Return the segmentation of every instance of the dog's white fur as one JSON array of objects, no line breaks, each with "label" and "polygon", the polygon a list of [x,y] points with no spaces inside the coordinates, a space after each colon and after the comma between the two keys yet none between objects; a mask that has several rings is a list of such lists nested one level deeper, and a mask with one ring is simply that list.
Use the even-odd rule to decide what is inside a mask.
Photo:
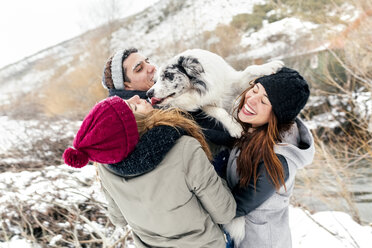
[{"label": "dog's white fur", "polygon": [[271,74],[276,72],[283,67],[283,62],[279,61],[275,61],[260,65],[255,65],[249,66],[243,71],[237,71],[230,66],[223,58],[218,55],[208,51],[199,49],[191,49],[177,55],[168,62],[167,65],[159,69],[157,82],[148,92],[148,96],[163,100],[159,105],[163,106],[168,105],[190,111],[194,111],[200,108],[208,115],[215,118],[220,121],[233,137],[241,137],[242,128],[231,115],[234,102],[240,93],[249,86],[250,81],[261,76]]},{"label": "dog's white fur", "polygon": [[230,236],[234,241],[234,247],[239,247],[240,244],[243,240],[245,236],[245,216],[243,216],[235,218],[227,224],[224,224],[223,227],[230,235]]}]

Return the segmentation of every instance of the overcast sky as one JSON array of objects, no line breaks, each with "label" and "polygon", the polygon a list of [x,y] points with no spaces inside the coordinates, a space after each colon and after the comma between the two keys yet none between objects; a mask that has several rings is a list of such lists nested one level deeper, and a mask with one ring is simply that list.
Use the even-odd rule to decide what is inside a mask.
[{"label": "overcast sky", "polygon": [[[25,57],[33,54],[45,48],[49,47],[76,36],[91,28],[101,24],[107,17],[107,13],[102,13],[103,8],[99,7],[103,2],[116,1],[114,0],[0,0],[0,31],[1,35],[0,42],[0,68],[4,66],[15,62]],[[120,4],[118,7],[120,16],[123,17],[140,11],[159,0],[115,0]]]}]

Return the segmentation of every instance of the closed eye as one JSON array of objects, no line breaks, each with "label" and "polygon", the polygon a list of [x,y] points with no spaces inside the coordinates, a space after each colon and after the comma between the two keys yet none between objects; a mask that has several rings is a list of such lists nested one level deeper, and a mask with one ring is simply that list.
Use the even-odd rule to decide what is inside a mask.
[{"label": "closed eye", "polygon": [[267,96],[265,95],[261,101],[263,104],[268,105],[270,104],[270,102]]},{"label": "closed eye", "polygon": [[137,111],[137,106],[130,103],[129,102],[129,107],[130,107],[132,111]]}]

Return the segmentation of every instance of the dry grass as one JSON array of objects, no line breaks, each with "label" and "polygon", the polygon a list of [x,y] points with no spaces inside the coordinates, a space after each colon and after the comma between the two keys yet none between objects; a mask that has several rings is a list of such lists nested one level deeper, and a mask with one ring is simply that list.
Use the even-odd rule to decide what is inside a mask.
[{"label": "dry grass", "polygon": [[[100,48],[105,46],[100,38],[92,38],[91,40],[87,41],[82,40],[83,47],[82,51],[84,51],[79,57],[75,57],[71,63],[71,68],[64,70],[63,74],[59,72],[51,81],[52,83],[47,85],[42,91],[43,98],[41,99],[44,112],[49,116],[82,117],[83,113],[87,113],[94,104],[107,96],[107,92],[101,85],[101,75],[103,68],[103,66],[109,54],[108,49]],[[80,58],[85,56],[85,58]]]},{"label": "dry grass", "polygon": [[[329,209],[340,210],[350,213],[356,222],[361,222],[360,214],[356,205],[355,194],[364,192],[355,192],[352,188],[353,182],[358,178],[368,177],[369,175],[358,174],[361,168],[371,171],[372,161],[372,116],[362,111],[365,104],[356,101],[356,93],[372,93],[372,51],[370,47],[372,36],[370,29],[372,23],[371,4],[362,0],[357,3],[361,12],[361,21],[357,20],[358,24],[352,23],[353,28],[341,34],[342,43],[336,42],[337,46],[327,51],[328,55],[322,64],[312,85],[318,88],[312,90],[319,96],[330,97],[340,100],[340,103],[336,106],[329,103],[322,106],[316,112],[330,112],[336,109],[338,114],[336,118],[340,123],[339,127],[335,129],[324,127],[315,131],[316,155],[312,165],[298,172],[298,182],[296,186],[299,190],[298,198],[309,198],[320,199]],[[309,117],[313,115],[310,110],[304,112]],[[366,189],[366,194],[371,194],[370,190]]]},{"label": "dry grass", "polygon": [[43,90],[43,94],[44,96],[42,101],[45,113],[49,116],[57,115],[60,116],[76,116],[82,113],[87,113],[92,106],[98,101],[106,97],[107,93],[101,85],[96,71],[88,65],[77,67],[62,78],[59,79],[44,89]]},{"label": "dry grass", "polygon": [[39,170],[47,165],[61,164],[63,151],[72,144],[73,136],[76,133],[72,130],[77,130],[78,123],[73,123],[66,121],[59,121],[48,119],[25,121],[19,128],[22,129],[16,131],[9,127],[7,132],[11,143],[6,153],[0,153],[0,172],[14,172]]},{"label": "dry grass", "polygon": [[40,195],[41,199],[60,199],[56,201],[38,200],[39,207],[44,204],[49,207],[45,209],[30,208],[30,203],[17,198],[13,200],[12,204],[7,205],[7,212],[0,215],[1,230],[0,241],[9,241],[15,235],[14,230],[31,243],[39,245],[43,247],[85,247],[124,248],[126,243],[133,242],[132,239],[131,229],[127,228],[122,229],[118,229],[111,223],[106,214],[106,204],[95,200],[93,195],[83,195],[87,199],[82,202],[74,204],[65,204],[61,203],[64,195],[63,189],[58,192],[51,192]]}]

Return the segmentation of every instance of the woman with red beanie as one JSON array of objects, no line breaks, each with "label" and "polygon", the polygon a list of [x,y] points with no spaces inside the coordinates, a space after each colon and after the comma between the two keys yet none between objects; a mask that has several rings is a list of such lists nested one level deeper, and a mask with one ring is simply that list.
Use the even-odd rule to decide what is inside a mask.
[{"label": "woman with red beanie", "polygon": [[97,167],[103,191],[108,201],[108,214],[110,219],[115,225],[122,226],[129,224],[133,230],[134,238],[137,247],[226,247],[223,233],[217,224],[227,224],[235,216],[236,204],[232,195],[215,171],[210,162],[211,156],[208,146],[200,129],[196,123],[187,117],[187,113],[174,109],[163,110],[153,109],[151,105],[137,96],[125,101],[118,97],[111,97],[98,103],[85,118],[73,142],[73,148],[67,148],[63,156],[66,164],[79,168],[85,166],[89,160],[102,163]]},{"label": "woman with red beanie", "polygon": [[226,177],[237,204],[236,218],[226,228],[234,239],[235,247],[253,247],[260,248],[267,247],[288,248],[292,246],[288,215],[289,200],[293,190],[296,171],[312,162],[314,154],[314,142],[310,131],[297,116],[306,103],[310,94],[308,84],[300,74],[295,70],[284,67],[280,71],[271,75],[264,76],[253,81],[250,87],[243,92],[236,110],[238,122],[243,126],[243,132],[230,154],[227,166]]}]

